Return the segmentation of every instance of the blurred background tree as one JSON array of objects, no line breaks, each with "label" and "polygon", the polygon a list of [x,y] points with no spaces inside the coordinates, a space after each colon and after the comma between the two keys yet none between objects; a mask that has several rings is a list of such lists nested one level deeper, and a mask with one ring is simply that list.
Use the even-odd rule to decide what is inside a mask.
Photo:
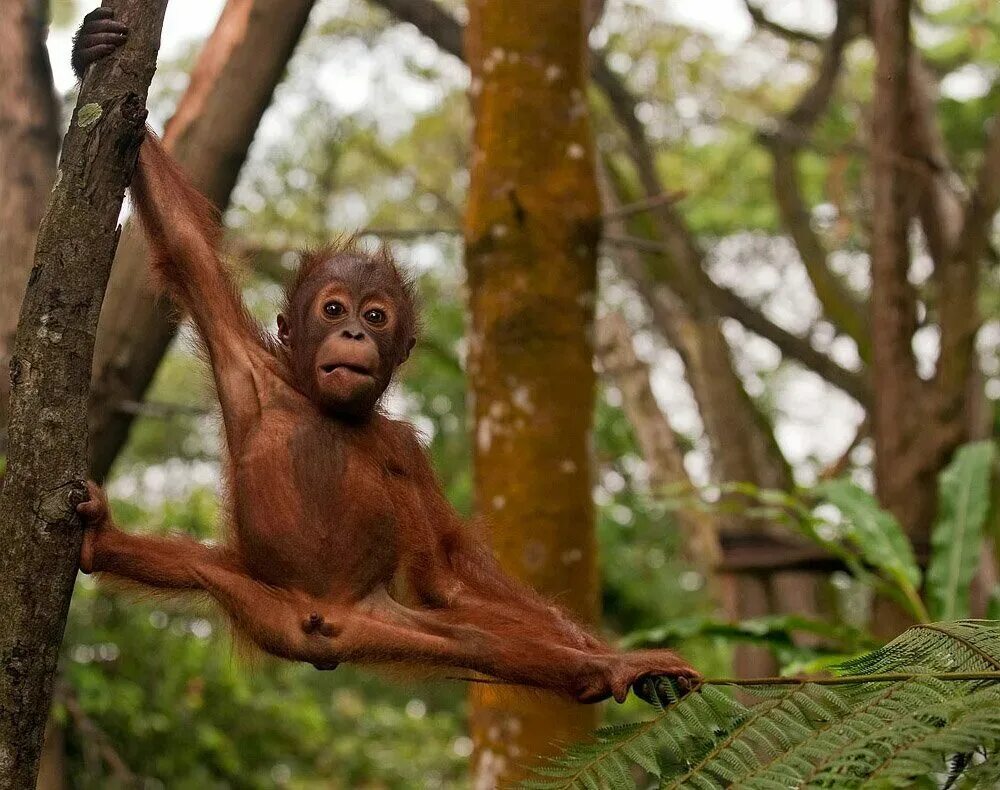
[{"label": "blurred background tree", "polygon": [[[918,565],[928,560],[941,474],[963,442],[996,437],[1000,378],[996,207],[1000,194],[1000,9],[987,0],[928,0],[910,11],[910,37],[893,37],[865,0],[668,2],[610,0],[590,35],[590,109],[604,202],[596,344],[601,386],[594,418],[595,503],[604,626],[614,634],[658,634],[707,669],[759,674],[859,648],[900,630],[916,612],[874,598],[850,567],[779,518],[761,492],[782,491],[814,505],[813,485],[842,476],[871,491],[909,536]],[[233,258],[242,265],[247,297],[270,327],[280,283],[294,264],[293,250],[360,227],[389,240],[419,278],[426,324],[423,342],[388,405],[420,427],[451,500],[465,513],[473,510],[471,415],[466,403],[467,310],[460,229],[468,190],[472,119],[467,93],[477,87],[461,60],[466,9],[454,0],[172,1],[151,113],[177,155],[225,214]],[[45,787],[461,787],[469,785],[465,689],[455,684],[396,686],[365,674],[239,662],[216,620],[80,581],[71,616],[46,762]],[[219,465],[213,397],[185,330],[147,288],[142,251],[125,234],[102,320],[93,412],[95,475],[106,476],[123,520],[212,535]],[[45,110],[54,90],[69,100],[68,36],[92,2],[12,0],[0,59],[0,358],[27,274],[33,209],[43,205],[54,176],[57,112]],[[973,539],[971,596],[952,616],[985,613],[996,585],[995,517]],[[819,510],[830,530],[842,525],[845,508]],[[632,702],[605,711],[615,718],[637,712]],[[703,490],[701,501],[675,495],[693,485]]]}]

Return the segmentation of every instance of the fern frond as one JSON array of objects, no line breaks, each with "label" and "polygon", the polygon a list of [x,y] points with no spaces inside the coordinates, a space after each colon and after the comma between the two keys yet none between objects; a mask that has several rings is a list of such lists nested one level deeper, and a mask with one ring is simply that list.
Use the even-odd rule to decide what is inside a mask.
[{"label": "fern frond", "polygon": [[[593,741],[574,748],[544,768],[545,788],[607,788],[634,787],[628,767],[635,764],[660,781],[661,788],[747,788],[751,790],[797,787],[871,788],[924,786],[995,787],[1000,780],[1000,759],[993,758],[1000,745],[1000,623],[993,621],[963,621],[916,626],[877,651],[837,666],[834,677],[805,679],[774,678],[772,685],[761,681],[705,680],[701,689],[670,705],[648,721],[598,731]],[[736,683],[759,702],[747,708],[719,686]]]},{"label": "fern frond", "polygon": [[966,620],[950,623],[933,623],[914,626],[883,647],[861,657],[847,661],[837,667],[837,671],[844,674],[877,674],[897,671],[901,667],[917,665],[947,671],[1000,671],[1000,625],[997,621],[983,620]]}]

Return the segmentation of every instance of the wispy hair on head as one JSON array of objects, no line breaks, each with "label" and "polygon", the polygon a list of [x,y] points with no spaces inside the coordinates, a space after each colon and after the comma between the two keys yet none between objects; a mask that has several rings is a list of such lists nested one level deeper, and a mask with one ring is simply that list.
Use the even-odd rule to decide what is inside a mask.
[{"label": "wispy hair on head", "polygon": [[298,269],[285,287],[284,310],[290,313],[296,296],[305,284],[329,263],[341,259],[360,261],[369,268],[373,280],[387,280],[399,299],[397,307],[401,312],[402,323],[413,328],[415,333],[417,328],[417,300],[414,280],[400,268],[393,255],[390,246],[382,240],[374,251],[366,250],[360,242],[361,233],[342,234],[322,246],[302,251]]}]

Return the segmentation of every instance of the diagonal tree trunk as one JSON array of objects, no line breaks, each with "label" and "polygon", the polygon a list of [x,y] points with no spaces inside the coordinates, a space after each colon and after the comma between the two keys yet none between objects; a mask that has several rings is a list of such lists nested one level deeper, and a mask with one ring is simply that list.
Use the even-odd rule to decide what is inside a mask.
[{"label": "diagonal tree trunk", "polygon": [[[590,443],[595,384],[592,340],[600,214],[587,105],[585,27],[581,0],[539,5],[528,0],[487,0],[471,4],[467,40],[475,119],[470,190],[465,226],[472,320],[469,369],[476,427],[475,464],[477,510],[491,521],[498,558],[508,570],[593,623],[598,617],[599,597],[591,490],[592,466]],[[494,686],[482,686],[473,693],[474,787],[489,788],[524,776],[526,765],[587,733],[596,722],[596,711],[549,695],[529,696]]]},{"label": "diagonal tree trunk", "polygon": [[54,181],[59,142],[59,114],[45,42],[48,6],[47,0],[10,0],[4,7],[4,22],[0,29],[0,137],[0,455],[4,452],[5,442],[3,438],[7,420],[7,405],[10,383],[7,373],[19,308],[27,281],[38,227],[48,194]]},{"label": "diagonal tree trunk", "polygon": [[[670,423],[658,404],[650,384],[650,370],[638,357],[633,346],[632,331],[623,315],[613,312],[598,321],[597,350],[602,371],[613,380],[622,394],[622,408],[635,433],[641,454],[649,469],[649,483],[654,492],[673,486],[689,488],[693,485],[684,466],[684,456]],[[685,559],[704,576],[713,607],[721,604],[722,598],[716,577],[722,554],[715,518],[710,514],[693,508],[676,511],[676,519],[682,533]]]},{"label": "diagonal tree trunk", "polygon": [[[662,332],[684,338],[686,351],[680,349],[712,449],[714,469],[721,480],[748,482],[767,488],[787,488],[791,482],[791,472],[769,427],[746,393],[733,366],[730,350],[721,329],[718,294],[703,268],[703,253],[675,206],[664,202],[649,212],[662,245],[664,253],[648,260],[647,271],[652,281],[666,285],[676,296],[685,318],[685,332],[660,325]],[[609,67],[600,53],[592,53],[592,71],[594,79],[604,92],[616,117],[628,135],[630,152],[645,198],[652,198],[667,192],[657,170],[653,151],[636,113],[637,101],[619,77]]]},{"label": "diagonal tree trunk", "polygon": [[97,318],[118,237],[117,225],[126,187],[132,176],[145,126],[145,99],[155,65],[166,0],[123,0],[115,4],[118,17],[132,26],[129,40],[120,54],[94,67],[85,81],[63,147],[58,180],[38,234],[37,250],[20,316],[12,357],[8,468],[0,497],[0,616],[4,624],[0,639],[0,788],[34,787],[58,654],[78,563],[81,534],[73,506],[81,498],[87,459],[86,407]]},{"label": "diagonal tree trunk", "polygon": [[[314,0],[228,0],[215,30],[205,44],[173,119],[167,124],[163,140],[199,190],[221,210],[227,205],[257,128],[307,22]],[[126,441],[134,415],[120,408],[120,403],[141,401],[176,331],[178,320],[149,277],[146,242],[136,224],[130,221],[124,231],[101,318],[94,368],[94,389],[90,420],[92,435],[91,473],[102,480]]]},{"label": "diagonal tree trunk", "polygon": [[846,47],[862,28],[859,11],[851,1],[839,4],[836,27],[824,46],[823,55],[814,79],[793,108],[775,129],[762,132],[759,139],[770,149],[774,162],[773,178],[775,199],[783,225],[795,244],[807,274],[826,317],[840,330],[855,341],[861,358],[870,363],[871,345],[868,318],[861,302],[829,267],[826,248],[812,225],[811,213],[802,194],[799,172],[799,152],[832,99],[841,70]]}]

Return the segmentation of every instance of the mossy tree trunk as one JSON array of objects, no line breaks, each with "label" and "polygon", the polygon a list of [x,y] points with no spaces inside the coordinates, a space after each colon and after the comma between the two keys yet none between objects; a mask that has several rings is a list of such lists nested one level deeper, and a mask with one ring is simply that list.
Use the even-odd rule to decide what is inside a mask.
[{"label": "mossy tree trunk", "polygon": [[[466,42],[475,119],[470,191],[465,227],[472,316],[469,373],[474,404],[477,509],[492,526],[494,544],[501,562],[510,571],[592,623],[598,616],[599,592],[591,495],[592,471],[590,440],[595,383],[592,340],[600,214],[586,96],[587,75],[584,13],[582,0],[539,4],[523,0],[473,0]],[[597,710],[545,695],[530,695],[497,686],[481,686],[473,692],[474,786],[487,788],[520,776],[537,755],[554,752],[554,743],[576,740],[595,725]]]},{"label": "mossy tree trunk", "polygon": [[0,631],[0,788],[6,790],[33,788],[51,696],[52,683],[79,557],[81,531],[73,508],[82,496],[87,464],[87,403],[96,324],[118,236],[117,222],[144,132],[146,94],[153,73],[166,0],[121,0],[114,5],[118,17],[131,26],[131,35],[121,53],[95,66],[84,83],[63,147],[56,185],[39,230],[34,265],[30,274],[12,353],[8,467],[0,500],[0,619],[5,625]]}]

